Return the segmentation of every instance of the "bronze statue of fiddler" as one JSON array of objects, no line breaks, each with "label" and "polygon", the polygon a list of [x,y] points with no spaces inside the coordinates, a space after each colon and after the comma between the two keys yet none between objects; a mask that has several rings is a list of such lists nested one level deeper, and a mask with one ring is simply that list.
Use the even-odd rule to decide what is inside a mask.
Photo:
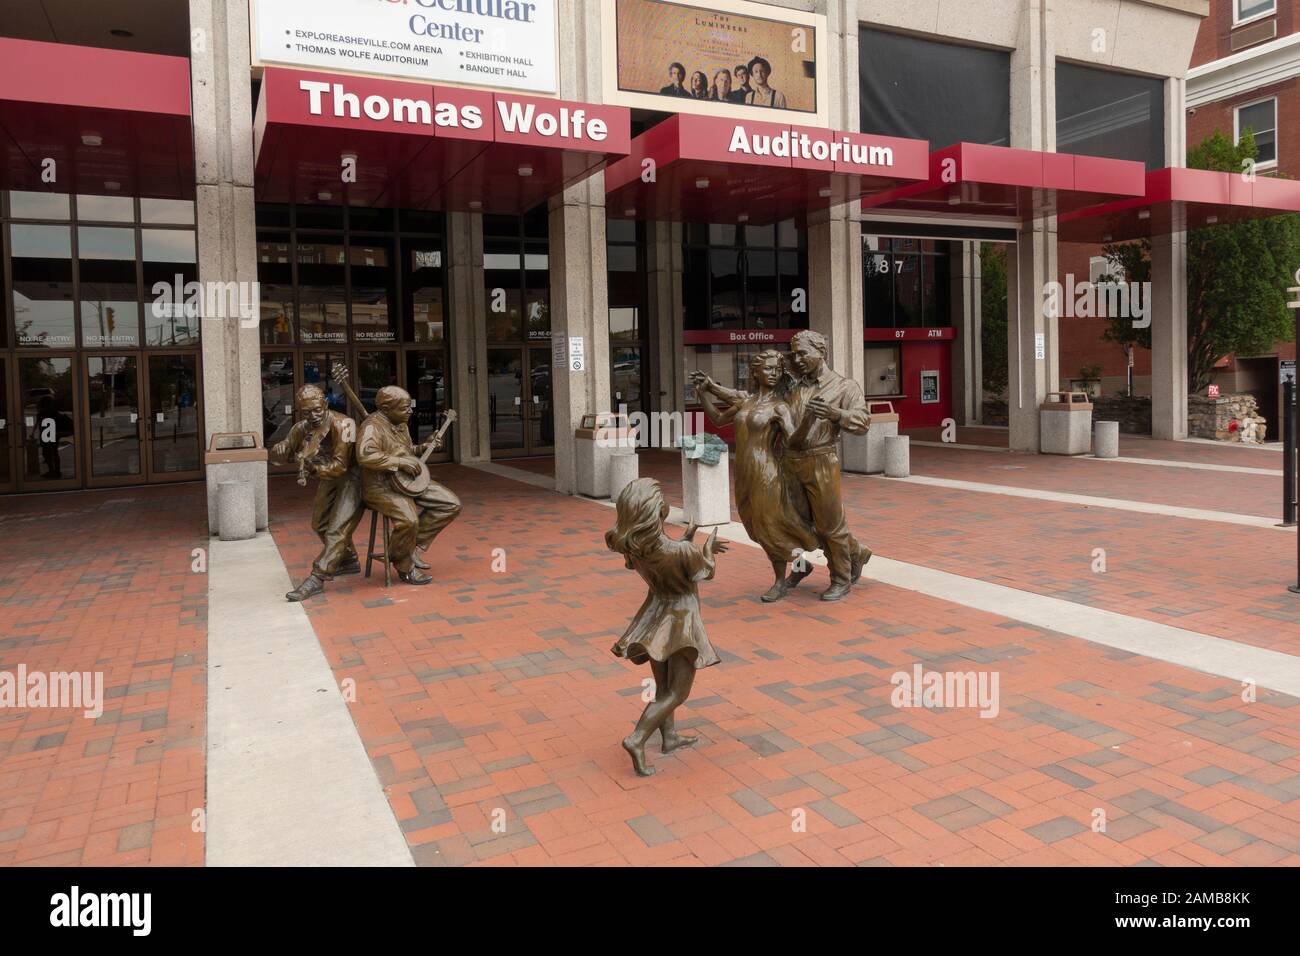
[{"label": "bronze statue of fiddler", "polygon": [[[736,424],[736,504],[747,532],[766,552],[776,579],[761,600],[779,601],[811,571],[800,555],[820,548],[827,558],[832,584],[820,597],[826,601],[840,601],[858,580],[872,552],[852,537],[843,512],[838,444],[841,430],[863,435],[870,425],[862,389],[855,382],[834,372],[827,363],[827,342],[822,334],[806,329],[795,334],[788,357],[772,349],[755,355],[750,367],[756,387],[754,393],[722,387],[700,371],[692,379],[702,396],[705,413],[717,424]],[[794,572],[786,574],[787,562],[798,561]]]},{"label": "bronze statue of fiddler", "polygon": [[718,540],[716,528],[700,550],[693,542],[695,527],[690,527],[683,539],[673,539],[664,532],[669,509],[656,480],[641,477],[626,485],[616,501],[616,526],[604,535],[608,549],[623,555],[627,569],[635,570],[648,585],[648,595],[611,653],[639,664],[650,662],[656,695],[646,706],[632,733],[622,741],[637,774],[649,777],[655,770],[646,764],[645,747],[650,737],[658,730],[664,754],[696,743],[698,738],[676,732],[675,712],[691,693],[696,671],[721,661],[708,639],[700,611],[698,583],[713,578],[717,555],[727,550],[727,543]]}]

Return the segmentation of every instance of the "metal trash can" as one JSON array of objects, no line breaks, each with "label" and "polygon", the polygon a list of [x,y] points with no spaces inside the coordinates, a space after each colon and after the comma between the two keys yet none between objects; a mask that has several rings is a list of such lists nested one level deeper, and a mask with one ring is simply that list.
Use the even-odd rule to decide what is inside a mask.
[{"label": "metal trash can", "polygon": [[729,453],[726,443],[716,435],[709,433],[685,436],[681,439],[682,457],[683,506],[687,522],[702,526],[725,524],[731,521],[729,469]]},{"label": "metal trash can", "polygon": [[[254,530],[266,530],[269,521],[267,499],[267,474],[268,452],[262,445],[261,436],[254,432],[225,432],[212,434],[205,456],[209,533],[217,533],[222,526],[220,513],[221,501],[219,487],[222,482],[244,481],[251,484]],[[230,445],[235,439],[246,443],[238,445]]]},{"label": "metal trash can", "polygon": [[575,470],[576,490],[581,495],[593,498],[610,498],[610,462],[612,457],[622,454],[635,453],[635,437],[628,428],[626,417],[616,413],[594,413],[583,416],[581,427],[575,429]]},{"label": "metal trash can", "polygon": [[[900,417],[896,412],[891,401],[867,401],[870,424],[869,430],[863,435],[842,434],[842,471],[865,474],[879,474],[885,470],[885,438],[897,437]],[[881,407],[888,410],[879,412],[873,410]]]},{"label": "metal trash can", "polygon": [[1070,455],[1085,455],[1091,450],[1093,406],[1089,394],[1081,391],[1050,392],[1040,407],[1040,449],[1043,454]]}]

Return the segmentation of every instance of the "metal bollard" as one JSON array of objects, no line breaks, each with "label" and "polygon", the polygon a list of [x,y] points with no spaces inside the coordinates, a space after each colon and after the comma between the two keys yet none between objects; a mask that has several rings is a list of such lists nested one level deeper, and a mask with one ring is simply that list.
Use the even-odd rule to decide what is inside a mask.
[{"label": "metal bollard", "polygon": [[1283,383],[1283,438],[1284,442],[1283,493],[1283,527],[1290,527],[1296,525],[1297,513],[1296,462],[1297,448],[1296,419],[1296,384],[1289,380]]}]

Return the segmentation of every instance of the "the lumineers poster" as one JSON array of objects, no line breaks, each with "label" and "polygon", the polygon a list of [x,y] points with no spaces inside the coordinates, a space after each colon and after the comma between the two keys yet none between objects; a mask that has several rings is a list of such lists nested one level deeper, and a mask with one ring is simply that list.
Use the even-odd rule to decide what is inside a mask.
[{"label": "the lumineers poster", "polygon": [[707,4],[672,0],[613,0],[617,73],[615,102],[666,111],[698,112],[774,119],[773,111],[801,112],[810,121],[820,113],[816,67],[825,18],[763,4],[733,0],[714,0]]}]

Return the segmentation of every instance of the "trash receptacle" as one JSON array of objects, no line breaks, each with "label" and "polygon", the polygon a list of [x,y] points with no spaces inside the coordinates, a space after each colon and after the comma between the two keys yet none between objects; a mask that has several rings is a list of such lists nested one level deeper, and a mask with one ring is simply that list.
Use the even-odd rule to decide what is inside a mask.
[{"label": "trash receptacle", "polygon": [[891,401],[868,401],[867,406],[870,419],[870,429],[863,435],[842,434],[842,470],[849,472],[867,474],[878,474],[884,471],[885,463],[884,448],[885,438],[898,436],[899,418]]},{"label": "trash receptacle", "polygon": [[577,493],[594,498],[606,498],[610,496],[610,460],[614,455],[635,453],[635,438],[630,431],[625,417],[617,413],[596,413],[583,416],[581,427],[575,429],[575,476]]},{"label": "trash receptacle", "polygon": [[1085,455],[1091,450],[1093,406],[1089,394],[1081,391],[1062,391],[1049,393],[1046,400],[1040,406],[1040,451],[1045,454],[1068,455]]},{"label": "trash receptacle", "polygon": [[[254,432],[213,433],[205,457],[209,529],[211,534],[216,534],[221,526],[219,484],[230,481],[247,481],[252,487],[253,520],[256,530],[265,530],[268,526],[267,481],[268,452],[262,445],[261,436]],[[241,444],[231,445],[237,439]]]},{"label": "trash receptacle", "polygon": [[701,526],[725,524],[731,521],[728,447],[722,439],[710,433],[683,436],[680,445],[682,451],[683,507],[687,521]]}]

